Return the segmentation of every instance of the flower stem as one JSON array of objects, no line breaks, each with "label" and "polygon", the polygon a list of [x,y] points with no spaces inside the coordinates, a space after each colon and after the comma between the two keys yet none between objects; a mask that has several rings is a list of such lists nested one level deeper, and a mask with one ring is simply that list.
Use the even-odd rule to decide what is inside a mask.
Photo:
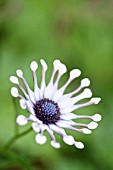
[{"label": "flower stem", "polygon": [[8,150],[15,141],[19,138],[25,135],[31,131],[32,129],[32,127],[29,128],[29,129],[21,133],[16,135],[4,146],[3,150]]}]

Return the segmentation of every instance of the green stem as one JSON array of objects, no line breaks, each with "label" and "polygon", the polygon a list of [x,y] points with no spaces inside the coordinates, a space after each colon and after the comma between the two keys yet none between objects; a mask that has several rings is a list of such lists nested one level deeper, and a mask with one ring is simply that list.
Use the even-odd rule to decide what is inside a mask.
[{"label": "green stem", "polygon": [[31,131],[32,129],[32,127],[29,128],[29,129],[21,133],[16,135],[4,146],[3,150],[8,150],[15,141],[19,138],[25,135]]}]

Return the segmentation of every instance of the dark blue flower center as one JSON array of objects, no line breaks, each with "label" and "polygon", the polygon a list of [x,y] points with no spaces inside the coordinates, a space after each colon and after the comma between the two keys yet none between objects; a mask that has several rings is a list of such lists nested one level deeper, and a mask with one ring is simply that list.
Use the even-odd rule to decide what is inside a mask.
[{"label": "dark blue flower center", "polygon": [[34,108],[35,112],[37,118],[43,122],[45,124],[53,124],[59,120],[60,116],[60,107],[59,109],[58,104],[51,100],[44,98],[46,99],[43,99],[37,102]]}]

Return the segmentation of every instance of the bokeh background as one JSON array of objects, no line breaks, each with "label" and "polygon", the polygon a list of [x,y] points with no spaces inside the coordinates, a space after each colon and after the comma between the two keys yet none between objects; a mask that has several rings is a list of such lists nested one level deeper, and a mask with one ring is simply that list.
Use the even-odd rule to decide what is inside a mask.
[{"label": "bokeh background", "polygon": [[[10,89],[12,85],[9,81],[9,75],[15,75],[15,71],[19,68],[23,70],[28,81],[32,85],[32,80],[29,65],[32,60],[36,60],[38,63],[41,58],[45,59],[49,67],[47,80],[49,79],[52,68],[52,63],[56,58],[61,60],[68,67],[68,74],[71,69],[76,68],[81,69],[82,73],[81,77],[76,80],[70,87],[71,91],[76,86],[83,77],[89,77],[91,80],[91,88],[93,91],[94,96],[99,96],[102,98],[102,102],[98,105],[88,107],[79,111],[79,113],[88,114],[101,113],[103,117],[102,121],[99,124],[99,128],[93,131],[92,135],[84,135],[76,133],[73,133],[74,137],[79,141],[80,140],[85,143],[85,147],[82,151],[72,146],[68,146],[61,141],[62,145],[61,149],[55,149],[50,146],[49,141],[43,146],[37,145],[34,139],[35,137],[35,133],[31,132],[15,142],[8,153],[0,156],[0,170],[44,170],[48,169],[57,170],[104,170],[113,170],[113,0],[56,0],[52,1],[46,0],[47,1],[39,0],[0,0],[0,79],[0,147],[4,146],[14,134],[15,130],[15,110],[10,93]],[[29,128],[26,126],[24,127],[19,127],[19,131],[21,132]],[[23,111],[18,106],[18,112],[23,114]],[[62,85],[68,76],[64,76],[62,81]],[[39,67],[38,76],[42,72]]]}]

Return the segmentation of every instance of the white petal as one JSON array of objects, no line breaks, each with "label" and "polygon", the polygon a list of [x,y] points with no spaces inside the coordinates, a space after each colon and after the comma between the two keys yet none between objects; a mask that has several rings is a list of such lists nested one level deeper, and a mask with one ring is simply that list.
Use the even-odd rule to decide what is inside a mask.
[{"label": "white petal", "polygon": [[10,81],[15,84],[19,84],[18,79],[18,78],[14,76],[10,76]]},{"label": "white petal", "polygon": [[40,130],[40,128],[38,124],[34,122],[33,121],[32,126],[33,130],[38,133]]},{"label": "white petal", "polygon": [[[97,97],[99,98],[94,97],[96,98],[92,98],[90,101],[80,104],[78,104],[74,105],[74,109],[69,112],[72,112],[74,110],[80,109],[80,108],[88,106],[95,104],[98,104],[100,102],[101,98]],[[64,111],[64,110],[63,109],[63,111]]]},{"label": "white petal", "polygon": [[43,69],[46,71],[48,68],[47,64],[46,63],[43,59],[40,60],[42,67],[43,65]]},{"label": "white petal", "polygon": [[97,97],[93,98],[89,101],[95,104],[98,104],[101,100],[101,98]]},{"label": "white petal", "polygon": [[46,130],[47,125],[45,124],[40,124],[40,128],[42,133]]},{"label": "white petal", "polygon": [[73,145],[75,142],[73,136],[69,136],[71,135],[67,136],[67,135],[63,137],[63,141],[67,144],[69,145]]},{"label": "white petal", "polygon": [[92,93],[90,89],[88,88],[87,87],[84,91],[84,98],[90,98],[92,95]]},{"label": "white petal", "polygon": [[51,140],[55,142],[55,137],[53,133],[53,129],[52,131],[48,125],[45,125],[45,128],[50,136]]},{"label": "white petal", "polygon": [[62,63],[60,63],[59,66],[59,72],[61,75],[65,73],[67,70],[66,66]]},{"label": "white petal", "polygon": [[62,96],[64,91],[64,88],[60,88],[60,89],[56,91],[52,98],[55,102],[58,102]]},{"label": "white petal", "polygon": [[56,86],[52,85],[54,84],[54,77],[57,71],[58,70],[59,70],[60,65],[60,61],[59,60],[55,60],[53,63],[54,68],[53,69],[52,75],[50,81],[44,91],[44,98],[47,98],[52,99],[52,97],[53,95],[56,90]]},{"label": "white petal", "polygon": [[58,102],[59,107],[62,109],[64,108],[65,109],[66,108],[67,110],[67,106],[69,109],[69,107],[73,107],[75,103],[76,103],[81,100],[86,98],[90,98],[92,95],[92,93],[90,89],[89,88],[85,88],[87,89],[83,89],[85,90],[80,94],[75,97],[71,98],[67,96],[65,96],[65,95],[61,97],[61,98]]},{"label": "white petal", "polygon": [[65,130],[53,124],[51,124],[49,125],[50,129],[51,129],[57,133],[58,134],[63,136],[66,135]]},{"label": "white petal", "polygon": [[44,96],[44,91],[46,87],[45,76],[47,68],[48,68],[46,62],[42,59],[40,60],[42,67],[42,76],[40,88],[40,98],[42,99]]},{"label": "white petal", "polygon": [[80,129],[82,130],[84,134],[91,134],[92,133],[91,130],[90,130],[86,128],[82,128],[84,129]]},{"label": "white petal", "polygon": [[85,87],[88,87],[90,84],[90,80],[88,78],[84,78],[81,82],[80,86],[78,88],[71,92],[67,94],[64,95],[70,97],[79,92],[81,92],[79,91]]},{"label": "white petal", "polygon": [[17,124],[22,125],[20,126],[25,125],[26,125],[28,121],[26,117],[23,115],[19,115],[16,120]]},{"label": "white petal", "polygon": [[74,124],[76,123],[71,120],[58,120],[60,121],[56,122],[57,125],[64,128],[70,128],[70,125],[76,125]]},{"label": "white petal", "polygon": [[61,107],[61,112],[62,114],[69,113],[71,113],[74,109],[75,111],[75,106],[77,107],[77,105],[75,105],[74,107],[74,105],[72,106],[66,107],[62,109]]},{"label": "white petal", "polygon": [[[24,77],[21,77],[21,79],[23,83],[27,90],[30,100],[35,104],[36,103],[34,93],[30,88],[27,82]],[[19,84],[19,86],[22,91],[22,88],[20,86]]]},{"label": "white petal", "polygon": [[40,92],[39,88],[37,84],[37,78],[36,71],[32,71],[33,78],[34,84],[34,95],[31,91],[31,89],[30,91],[28,86],[27,89],[33,94],[31,95],[35,97],[34,98],[37,100],[35,101],[39,100],[39,96]]},{"label": "white petal", "polygon": [[101,120],[102,116],[100,114],[96,114],[92,116],[92,119],[97,122]]},{"label": "white petal", "polygon": [[67,70],[66,66],[64,64],[60,63],[59,66],[58,74],[54,84],[56,91],[58,88],[58,86],[60,79],[62,76]]},{"label": "white petal", "polygon": [[32,106],[31,106],[29,101],[26,101],[27,109],[32,115],[35,115],[35,112]]},{"label": "white petal", "polygon": [[34,104],[29,100],[31,99],[27,100],[26,101],[26,105],[27,107],[31,107],[34,108]]},{"label": "white petal", "polygon": [[46,136],[39,134],[37,134],[35,140],[36,138],[36,142],[39,144],[42,144],[46,143],[47,139]]},{"label": "white petal", "polygon": [[35,115],[35,112],[33,108],[31,107],[27,107],[28,111],[33,115]]},{"label": "white petal", "polygon": [[30,65],[31,70],[34,72],[37,70],[38,66],[37,62],[36,61],[32,61]]},{"label": "white petal", "polygon": [[23,77],[23,73],[22,70],[18,69],[16,72],[19,77],[22,78]]},{"label": "white petal", "polygon": [[83,149],[84,148],[84,144],[81,142],[75,142],[75,146],[79,149]]},{"label": "white petal", "polygon": [[78,118],[79,117],[75,114],[71,113],[64,113],[66,114],[61,114],[60,118],[65,120],[69,120]]},{"label": "white petal", "polygon": [[22,109],[26,109],[26,101],[24,99],[20,99],[20,105]]},{"label": "white petal", "polygon": [[[61,77],[66,71],[66,66],[59,61],[60,60],[55,60],[53,63],[54,66],[52,75],[49,83],[48,84],[48,85],[45,89],[44,93],[44,97],[47,98],[47,97],[54,100],[55,101],[57,101],[53,99],[54,92],[55,94],[57,91],[59,81]],[[58,71],[58,75],[55,82],[54,83],[54,78],[57,71]],[[59,95],[54,95],[57,96]]]},{"label": "white petal", "polygon": [[54,85],[53,84],[55,74],[57,71],[58,69],[59,71],[60,60],[55,60],[53,63],[54,68],[53,69],[52,75],[49,83],[48,82],[48,86]]},{"label": "white petal", "polygon": [[51,84],[49,84],[45,89],[44,94],[44,98],[48,98],[51,99],[56,89],[55,86],[54,86]]},{"label": "white petal", "polygon": [[56,60],[53,62],[54,68],[56,71],[59,69],[60,60]]},{"label": "white petal", "polygon": [[35,104],[36,102],[35,95],[33,91],[29,89],[28,93],[29,93],[30,100]]},{"label": "white petal", "polygon": [[73,106],[73,105],[75,101],[73,98],[65,97],[67,96],[62,96],[60,100],[57,102],[59,107],[61,108],[59,109],[62,109],[68,107]]},{"label": "white petal", "polygon": [[75,78],[80,76],[81,72],[79,69],[73,69],[70,73],[70,77],[71,79],[75,79]]},{"label": "white petal", "polygon": [[98,127],[98,124],[95,122],[90,122],[88,125],[89,130],[90,129],[94,129]]},{"label": "white petal", "polygon": [[75,97],[71,98],[72,100],[73,105],[75,103],[76,103],[81,100],[86,98],[90,98],[92,95],[92,93],[90,89],[88,88],[84,89],[84,91],[82,93]]},{"label": "white petal", "polygon": [[34,115],[30,114],[28,118],[28,120],[30,120],[34,122],[40,123],[42,121],[38,122],[36,121],[38,120],[37,117]]},{"label": "white petal", "polygon": [[11,95],[14,97],[18,97],[19,96],[18,89],[16,87],[12,87],[11,90]]},{"label": "white petal", "polygon": [[55,148],[60,148],[60,143],[59,143],[55,141],[51,141],[51,145]]},{"label": "white petal", "polygon": [[88,87],[90,84],[90,80],[88,78],[84,78],[81,82],[81,86],[84,87]]},{"label": "white petal", "polygon": [[81,71],[77,69],[75,69],[70,72],[70,76],[66,83],[58,90],[56,91],[52,99],[57,102],[59,100],[60,100],[64,92],[67,87],[71,82],[71,81],[77,77],[81,74]]}]

